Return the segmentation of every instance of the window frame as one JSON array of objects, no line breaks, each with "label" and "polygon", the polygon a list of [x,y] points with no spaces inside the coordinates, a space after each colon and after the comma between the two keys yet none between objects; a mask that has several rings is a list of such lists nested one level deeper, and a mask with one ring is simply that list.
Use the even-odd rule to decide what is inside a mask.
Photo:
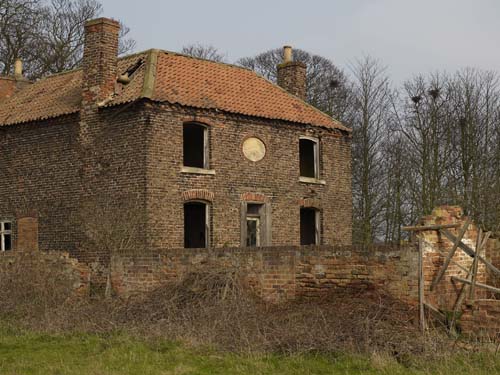
[{"label": "window frame", "polygon": [[[14,250],[13,249],[13,222],[12,220],[4,219],[5,220],[0,220],[0,252],[5,252]],[[10,248],[8,249],[5,248],[5,236],[6,236],[9,235],[10,237]],[[6,230],[5,228],[5,224],[10,224],[10,229]]]},{"label": "window frame", "polygon": [[[300,178],[306,182],[306,180],[320,181],[320,142],[319,138],[315,137],[307,136],[299,136],[299,174]],[[300,140],[305,140],[313,142],[313,152],[314,162],[313,160],[314,166],[314,177],[305,176],[301,175],[300,166],[301,157],[300,148]]]},{"label": "window frame", "polygon": [[[258,246],[272,246],[272,207],[270,202],[252,201],[241,201],[241,210],[240,231],[241,237],[240,246],[247,247],[247,240],[248,236],[247,229],[247,220],[253,218],[258,218],[260,226],[259,233]],[[260,206],[258,214],[252,213],[248,213],[248,205],[256,205]]]},{"label": "window frame", "polygon": [[[190,121],[192,122],[184,122],[182,127],[183,131],[182,154],[182,168],[183,172],[196,172],[197,170],[202,171],[210,171],[210,164],[209,135],[209,128],[206,124]],[[184,133],[185,127],[190,125],[191,126],[195,126],[199,127],[203,129],[203,167],[199,167],[189,166],[184,164],[184,148],[185,142]]]}]

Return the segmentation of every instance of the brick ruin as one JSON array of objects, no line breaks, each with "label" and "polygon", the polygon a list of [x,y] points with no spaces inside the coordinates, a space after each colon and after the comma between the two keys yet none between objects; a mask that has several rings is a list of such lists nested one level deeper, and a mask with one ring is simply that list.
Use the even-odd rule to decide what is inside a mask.
[{"label": "brick ruin", "polygon": [[[421,235],[423,242],[424,290],[425,300],[445,313],[448,317],[452,316],[456,303],[464,284],[451,278],[454,277],[467,278],[474,259],[460,249],[456,251],[443,277],[433,290],[431,290],[432,283],[443,266],[446,256],[453,247],[453,243],[438,231],[423,231]],[[470,300],[467,286],[465,300],[458,309],[461,331],[488,338],[500,338],[500,295],[492,293],[482,288],[476,288],[474,297]],[[432,214],[423,218],[421,222],[422,225],[438,225],[457,224],[457,228],[449,231],[456,237],[467,220],[462,209],[456,206],[445,206],[434,209]],[[489,238],[485,249],[481,249],[479,254],[498,268],[500,267],[500,240]],[[479,261],[476,282],[491,285],[498,284],[499,278],[485,268],[485,264]],[[470,223],[461,241],[475,251],[477,243],[478,229],[477,225]]]},{"label": "brick ruin", "polygon": [[[244,276],[244,280],[264,300],[275,303],[297,298],[317,299],[327,294],[333,288],[382,288],[401,301],[417,306],[419,299],[419,279],[418,274],[419,246],[415,241],[401,246],[373,245],[368,247],[348,245],[253,247],[186,249],[151,249],[140,252],[130,251],[112,255],[109,268],[109,284],[118,296],[128,296],[149,291],[166,283],[178,281],[189,273],[204,272],[211,270],[235,271]],[[443,278],[432,291],[429,287],[443,265],[444,255],[452,246],[451,241],[439,235],[436,230],[422,231],[421,238],[423,242],[424,290],[425,301],[446,314],[452,311],[462,285],[452,280],[452,276],[466,277],[464,269],[470,267],[472,259],[461,250],[457,251]],[[23,231],[27,234],[26,251],[17,250],[0,256],[0,273],[8,272],[8,262],[32,262],[39,259],[48,267],[57,267],[63,272],[73,272],[81,281],[74,284],[79,293],[89,291],[91,268],[59,252],[48,253],[37,251],[36,237],[30,230],[37,231],[36,218],[19,221],[27,224]],[[491,338],[500,332],[500,301],[487,291],[477,289],[474,300],[467,299],[460,310],[459,325],[464,333]],[[456,224],[456,228],[449,230],[456,235],[466,220],[460,208],[446,206],[435,209],[432,214],[422,219],[421,225],[439,225]],[[482,255],[499,268],[500,240],[490,239]],[[464,242],[474,249],[478,228],[472,223],[464,235]],[[480,265],[477,281],[483,283],[493,280],[493,276]]]},{"label": "brick ruin", "polygon": [[[277,66],[279,87],[242,68],[153,49],[118,59],[118,22],[108,19],[88,21],[82,69],[51,76],[33,83],[26,81],[18,70],[14,77],[0,77],[0,269],[1,275],[9,272],[8,262],[38,263],[76,275],[75,290],[88,290],[80,285],[109,284],[120,296],[143,292],[192,272],[217,267],[244,270],[249,284],[266,300],[282,301],[294,298],[319,298],[333,288],[384,288],[401,300],[416,305],[419,294],[418,270],[419,250],[415,242],[400,246],[352,247],[351,130],[303,102],[307,88],[305,64],[293,61],[290,48],[285,46],[283,63]],[[458,251],[444,278],[432,292],[430,286],[452,244],[435,230],[420,233],[424,244],[424,292],[429,303],[449,312],[461,286],[451,280],[451,276],[462,276],[473,260]],[[467,301],[463,315],[464,327],[499,327],[498,303],[481,291],[476,301]],[[107,221],[119,226],[134,224],[134,242],[125,249],[113,251],[88,238],[89,226],[100,227]],[[458,207],[440,207],[423,220],[422,224],[463,224],[465,219]],[[500,267],[500,245],[491,239],[485,250],[485,256]],[[471,224],[463,240],[474,249],[478,229]],[[481,265],[479,282],[496,283]],[[104,206],[110,209],[105,212],[97,210]]]}]

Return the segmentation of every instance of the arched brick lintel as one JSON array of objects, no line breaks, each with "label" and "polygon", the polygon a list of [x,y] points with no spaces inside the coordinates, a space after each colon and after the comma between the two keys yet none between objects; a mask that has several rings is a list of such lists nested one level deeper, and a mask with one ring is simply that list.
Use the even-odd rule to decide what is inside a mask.
[{"label": "arched brick lintel", "polygon": [[184,116],[182,119],[183,124],[190,123],[196,123],[212,127],[214,126],[213,120],[211,117],[194,115],[192,116]]},{"label": "arched brick lintel", "polygon": [[242,201],[249,202],[260,202],[265,203],[269,201],[268,197],[261,193],[249,192],[244,192],[246,193],[242,193],[240,197]]},{"label": "arched brick lintel", "polygon": [[299,203],[300,207],[309,208],[314,208],[318,210],[322,209],[321,208],[321,200],[314,198],[303,198],[299,200]]},{"label": "arched brick lintel", "polygon": [[197,200],[202,200],[210,202],[213,202],[214,197],[214,193],[209,191],[205,189],[190,189],[192,190],[185,191],[182,193],[182,197],[184,201]]}]

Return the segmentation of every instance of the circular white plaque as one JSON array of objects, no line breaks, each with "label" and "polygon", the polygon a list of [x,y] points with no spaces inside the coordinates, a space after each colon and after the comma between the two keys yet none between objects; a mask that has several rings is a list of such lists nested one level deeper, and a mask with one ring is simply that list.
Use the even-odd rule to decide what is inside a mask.
[{"label": "circular white plaque", "polygon": [[264,143],[260,139],[252,137],[245,140],[243,144],[243,153],[248,160],[255,162],[259,161],[263,159],[266,153],[266,148]]}]

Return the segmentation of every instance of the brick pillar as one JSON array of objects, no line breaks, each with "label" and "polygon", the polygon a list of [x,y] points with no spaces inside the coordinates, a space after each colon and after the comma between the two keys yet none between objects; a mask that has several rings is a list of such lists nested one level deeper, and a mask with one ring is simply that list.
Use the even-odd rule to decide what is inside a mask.
[{"label": "brick pillar", "polygon": [[17,244],[16,248],[21,251],[36,251],[39,249],[38,242],[38,218],[33,216],[29,217],[19,217],[17,220]]},{"label": "brick pillar", "polygon": [[277,84],[287,91],[303,100],[306,100],[306,88],[307,84],[306,79],[306,66],[304,63],[292,60],[292,54],[291,47],[285,45],[284,50],[284,61],[277,66]]}]

